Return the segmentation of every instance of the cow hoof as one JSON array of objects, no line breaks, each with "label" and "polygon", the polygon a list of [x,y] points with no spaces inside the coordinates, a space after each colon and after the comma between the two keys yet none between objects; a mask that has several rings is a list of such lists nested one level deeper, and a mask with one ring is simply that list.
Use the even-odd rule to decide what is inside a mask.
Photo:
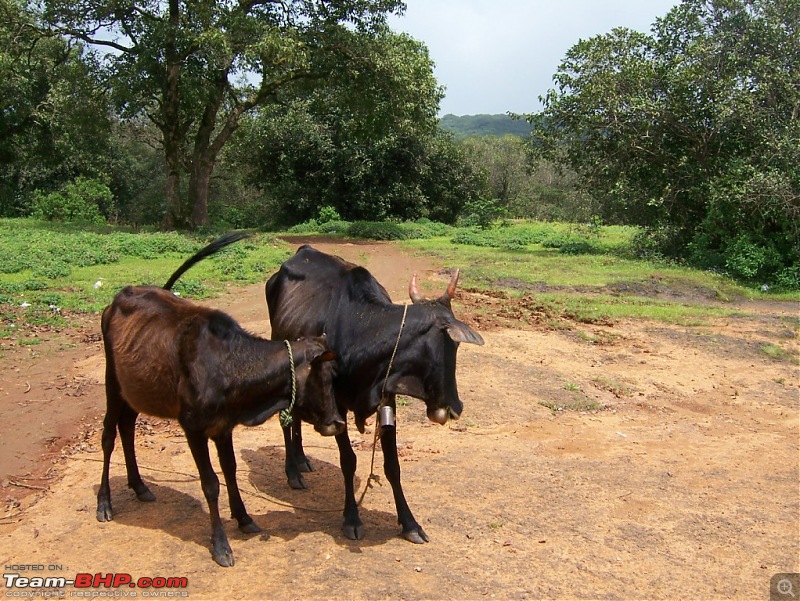
[{"label": "cow hoof", "polygon": [[97,508],[96,517],[99,522],[107,522],[113,520],[113,514],[110,502],[99,502]]},{"label": "cow hoof", "polygon": [[223,567],[231,567],[235,564],[233,555],[232,550],[226,545],[227,548],[224,548],[220,551],[214,551],[212,548],[212,556],[216,563]]},{"label": "cow hoof", "polygon": [[313,472],[313,468],[310,463],[307,459],[298,461],[297,466],[300,472],[306,473]]},{"label": "cow hoof", "polygon": [[134,490],[138,500],[142,502],[151,502],[156,500],[155,496],[144,483],[140,482],[139,484],[135,485],[129,484],[129,487]]},{"label": "cow hoof", "polygon": [[244,533],[248,534],[252,534],[261,532],[261,528],[250,518],[249,523],[239,524],[239,530]]},{"label": "cow hoof", "polygon": [[416,529],[409,530],[403,532],[403,537],[407,540],[413,543],[418,544],[423,544],[429,542],[429,538],[421,527],[417,527]]},{"label": "cow hoof", "polygon": [[304,481],[302,475],[298,474],[298,475],[290,477],[288,479],[289,486],[294,489],[300,490],[308,488]]},{"label": "cow hoof", "polygon": [[142,502],[152,502],[156,500],[155,496],[150,490],[145,488],[145,490],[141,493],[137,493],[137,499]]},{"label": "cow hoof", "polygon": [[343,532],[346,537],[351,540],[361,540],[363,537],[363,529],[362,524],[353,525],[345,524],[343,527]]}]

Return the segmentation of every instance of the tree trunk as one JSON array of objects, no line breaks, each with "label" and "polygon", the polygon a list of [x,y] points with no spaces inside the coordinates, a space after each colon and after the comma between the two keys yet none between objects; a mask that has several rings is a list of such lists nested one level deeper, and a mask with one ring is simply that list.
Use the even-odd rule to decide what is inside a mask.
[{"label": "tree trunk", "polygon": [[208,204],[208,196],[211,177],[221,150],[238,126],[239,120],[245,109],[242,105],[235,108],[228,116],[225,123],[216,136],[213,136],[218,112],[222,101],[225,86],[227,81],[227,77],[221,76],[218,80],[217,93],[207,106],[195,137],[189,191],[189,198],[191,206],[191,226],[195,228],[209,225]]},{"label": "tree trunk", "polygon": [[194,229],[209,225],[208,202],[208,197],[210,181],[214,166],[214,161],[198,160],[194,162],[189,184],[189,199],[192,210],[191,219],[191,227]]},{"label": "tree trunk", "polygon": [[179,24],[179,0],[169,0],[169,21],[172,31],[165,47],[166,57],[166,68],[163,92],[163,102],[161,110],[161,125],[167,173],[166,196],[166,210],[162,226],[165,229],[182,229],[188,225],[181,201],[180,181],[181,177],[181,143],[183,134],[180,119],[180,106],[179,83],[181,66],[174,38],[175,31]]},{"label": "tree trunk", "polygon": [[181,170],[179,150],[174,143],[164,143],[167,177],[165,195],[166,210],[164,216],[162,224],[162,229],[172,230],[185,228],[187,224],[181,201],[181,192],[180,188]]}]

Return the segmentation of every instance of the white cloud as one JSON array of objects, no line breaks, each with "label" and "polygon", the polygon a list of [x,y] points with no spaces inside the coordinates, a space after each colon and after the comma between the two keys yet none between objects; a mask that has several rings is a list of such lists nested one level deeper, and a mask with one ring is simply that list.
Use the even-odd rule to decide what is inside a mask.
[{"label": "white cloud", "polygon": [[552,78],[567,50],[579,40],[608,32],[614,27],[622,26],[647,32],[657,17],[665,15],[678,1],[672,0],[406,0],[407,10],[403,17],[390,19],[393,29],[406,32],[426,44],[436,65],[435,74],[440,83],[446,87],[446,96],[441,105],[441,112],[459,114],[530,112],[539,109],[538,97],[552,87]]}]

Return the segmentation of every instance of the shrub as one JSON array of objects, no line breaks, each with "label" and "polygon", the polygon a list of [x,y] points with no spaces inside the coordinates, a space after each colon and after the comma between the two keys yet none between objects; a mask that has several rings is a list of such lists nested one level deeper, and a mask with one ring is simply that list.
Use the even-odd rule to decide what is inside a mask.
[{"label": "shrub", "polygon": [[107,211],[113,202],[113,195],[107,185],[99,180],[79,177],[75,180],[63,186],[60,190],[46,194],[39,190],[34,191],[32,204],[34,216],[48,221],[104,223],[103,210]]},{"label": "shrub", "polygon": [[569,255],[592,254],[600,254],[603,252],[598,247],[587,241],[581,240],[574,240],[576,241],[571,241],[564,244],[558,249],[560,253]]},{"label": "shrub", "polygon": [[319,224],[325,224],[331,222],[341,222],[341,218],[340,214],[336,210],[336,209],[330,206],[325,206],[320,208],[317,220]]},{"label": "shrub", "polygon": [[38,302],[44,305],[59,307],[63,304],[64,299],[63,295],[57,292],[47,292],[40,295],[38,299]]},{"label": "shrub", "polygon": [[0,251],[0,273],[4,273],[8,274],[17,273],[23,270],[27,267],[26,262],[17,253]]},{"label": "shrub", "polygon": [[327,234],[335,234],[347,232],[351,224],[346,221],[336,220],[327,222],[319,224],[319,229],[320,233]]},{"label": "shrub", "polygon": [[408,237],[402,227],[398,223],[384,222],[378,222],[360,221],[352,223],[348,229],[348,234],[354,237],[373,240],[402,240]]},{"label": "shrub", "polygon": [[56,279],[69,276],[71,272],[71,268],[69,264],[62,260],[58,259],[54,259],[38,267],[34,271],[34,276],[50,279]]},{"label": "shrub", "polygon": [[421,218],[416,220],[413,224],[422,228],[429,235],[425,237],[431,237],[446,236],[453,230],[452,226],[440,222],[436,222],[426,218]]},{"label": "shrub", "polygon": [[196,279],[190,279],[180,279],[174,284],[173,291],[184,297],[201,298],[207,296],[209,292],[202,282]]},{"label": "shrub", "polygon": [[728,271],[735,277],[748,281],[753,281],[759,278],[764,279],[777,272],[781,262],[781,258],[775,250],[769,246],[755,243],[747,234],[742,234],[736,238],[732,244],[728,246],[726,250],[725,265]]},{"label": "shrub", "polygon": [[494,221],[507,216],[509,212],[500,203],[498,199],[487,200],[483,199],[479,199],[468,202],[464,205],[463,216],[459,224],[466,227],[479,227],[485,229],[490,228]]},{"label": "shrub", "polygon": [[22,288],[27,291],[34,291],[43,290],[47,289],[48,285],[46,282],[39,280],[27,280],[22,283]]},{"label": "shrub", "polygon": [[800,290],[800,264],[797,264],[783,269],[776,275],[774,288],[778,291],[783,291]]},{"label": "shrub", "polygon": [[311,219],[311,220],[292,226],[288,229],[288,232],[294,234],[302,234],[317,233],[319,230],[319,224],[315,219]]},{"label": "shrub", "polygon": [[492,239],[484,232],[477,231],[472,229],[461,229],[455,233],[451,239],[452,244],[460,244],[483,247],[490,247],[495,246]]}]

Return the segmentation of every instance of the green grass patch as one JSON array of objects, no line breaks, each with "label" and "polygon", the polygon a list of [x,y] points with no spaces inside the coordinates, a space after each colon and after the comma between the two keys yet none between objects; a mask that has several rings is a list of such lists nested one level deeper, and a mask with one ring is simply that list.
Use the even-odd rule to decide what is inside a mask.
[{"label": "green grass patch", "polygon": [[747,299],[800,301],[800,292],[773,294],[742,286],[724,275],[652,260],[636,259],[630,250],[630,242],[637,229],[628,227],[597,227],[550,223],[515,223],[508,226],[485,230],[457,230],[451,235],[402,242],[406,248],[435,256],[449,266],[462,268],[462,286],[486,290],[503,290],[513,297],[528,296],[541,306],[541,312],[549,317],[569,319],[585,323],[602,323],[624,318],[650,319],[683,325],[707,325],[710,320],[737,312],[729,306],[732,301]]},{"label": "green grass patch", "polygon": [[787,361],[794,364],[800,363],[797,356],[793,353],[781,347],[781,346],[769,343],[759,346],[760,353],[761,352],[771,359],[777,361]]},{"label": "green grass patch", "polygon": [[[0,336],[10,336],[11,324],[36,324],[42,321],[67,323],[60,311],[97,312],[110,303],[116,293],[126,285],[163,285],[171,274],[190,256],[217,236],[176,233],[133,233],[109,226],[85,228],[28,219],[0,219],[0,312],[3,316]],[[268,234],[259,234],[240,242],[197,264],[176,283],[174,290],[183,296],[195,299],[212,296],[222,291],[227,284],[241,285],[264,281],[291,254],[287,247]]]},{"label": "green grass patch", "polygon": [[[723,275],[633,258],[628,248],[635,228],[582,226],[556,223],[518,222],[490,229],[455,228],[421,219],[413,222],[385,223],[332,221],[308,223],[293,229],[323,234],[399,240],[411,251],[434,255],[446,265],[463,268],[462,286],[504,291],[554,321],[565,319],[583,323],[604,323],[623,318],[643,318],[687,325],[706,325],[711,319],[735,312],[726,303],[740,298],[800,301],[800,293],[772,294],[742,287]],[[143,284],[162,285],[182,262],[216,236],[208,234],[136,233],[112,226],[78,226],[27,219],[0,219],[0,338],[13,335],[12,324],[46,322],[67,323],[61,312],[97,312],[107,305],[123,286]],[[175,285],[175,291],[189,298],[202,298],[218,294],[226,285],[262,282],[292,253],[289,247],[268,234],[257,234],[196,265]]]}]

